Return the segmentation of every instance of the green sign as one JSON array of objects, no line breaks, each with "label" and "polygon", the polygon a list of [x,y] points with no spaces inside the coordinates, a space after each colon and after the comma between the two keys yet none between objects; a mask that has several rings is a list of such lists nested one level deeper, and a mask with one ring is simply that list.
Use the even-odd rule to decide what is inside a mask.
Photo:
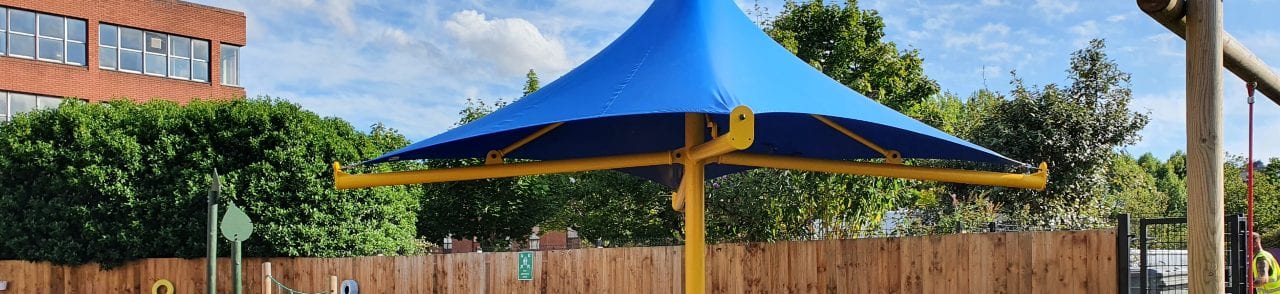
[{"label": "green sign", "polygon": [[248,239],[253,231],[253,226],[249,217],[239,208],[232,202],[221,223],[221,230],[224,237],[233,242],[240,242]]},{"label": "green sign", "polygon": [[518,259],[518,280],[523,281],[531,281],[533,278],[534,257],[534,253],[526,251],[527,252],[519,252]]}]

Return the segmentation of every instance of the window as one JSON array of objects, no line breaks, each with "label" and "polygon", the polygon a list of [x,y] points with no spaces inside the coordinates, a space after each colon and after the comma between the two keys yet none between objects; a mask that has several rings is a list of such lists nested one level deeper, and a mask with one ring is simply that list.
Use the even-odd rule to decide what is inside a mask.
[{"label": "window", "polygon": [[192,51],[193,55],[192,60],[192,80],[201,81],[208,81],[208,77],[209,45],[207,41],[195,40],[192,43]]},{"label": "window", "polygon": [[107,25],[100,25],[99,30],[99,39],[100,43],[99,56],[99,67],[106,69],[118,69],[118,60],[119,32],[118,27]]},{"label": "window", "polygon": [[173,35],[105,24],[100,24],[99,33],[99,68],[115,70],[203,82],[208,82],[208,41]]},{"label": "window", "polygon": [[119,68],[123,71],[138,73],[142,72],[143,65],[142,61],[143,35],[142,31],[128,28],[120,28],[120,54]]},{"label": "window", "polygon": [[[7,11],[4,7],[0,7],[0,55],[4,55],[7,51],[7,45],[6,40],[8,19],[7,16]],[[0,97],[0,103],[4,108],[0,109],[5,111],[0,111],[1,114],[7,112],[7,97]],[[6,119],[0,116],[0,121],[4,121]]]},{"label": "window", "polygon": [[10,121],[14,115],[41,109],[51,109],[56,108],[65,100],[63,99],[54,97],[25,94],[0,92],[0,122]]},{"label": "window", "polygon": [[145,41],[146,47],[146,54],[144,62],[145,73],[149,74],[162,76],[167,74],[167,67],[166,56],[168,40],[163,34],[147,32]]},{"label": "window", "polygon": [[8,30],[9,38],[9,47],[8,54],[11,56],[29,58],[35,58],[35,28],[36,18],[34,13],[25,11],[9,9],[9,25]]},{"label": "window", "polygon": [[240,47],[224,44],[222,44],[220,48],[221,54],[221,76],[222,84],[226,85],[239,86],[238,77],[238,69],[239,51]]},{"label": "window", "polygon": [[84,44],[86,31],[85,21],[55,15],[43,14],[15,9],[0,7],[0,55],[76,65],[85,65],[87,49]]}]

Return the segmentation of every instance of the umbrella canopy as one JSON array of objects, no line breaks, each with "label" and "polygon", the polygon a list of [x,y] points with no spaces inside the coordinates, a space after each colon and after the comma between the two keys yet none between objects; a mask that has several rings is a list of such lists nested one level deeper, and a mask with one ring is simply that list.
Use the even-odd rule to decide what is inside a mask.
[{"label": "umbrella canopy", "polygon": [[[564,123],[503,156],[507,158],[541,160],[571,159],[672,150],[684,146],[685,113],[701,113],[720,126],[728,126],[729,114],[736,106],[748,106],[755,114],[755,139],[750,148],[739,152],[809,158],[847,160],[885,158],[884,153],[853,139],[827,123],[833,123],[884,148],[899,152],[903,158],[943,159],[990,163],[1007,166],[1026,165],[940,131],[882,105],[828,77],[786,50],[761,31],[731,0],[656,0],[634,25],[601,52],[547,86],[480,119],[364,163],[368,164],[402,160],[461,158],[484,158],[489,151],[502,149],[556,123]],[[662,165],[622,170],[673,187],[680,182],[680,165]],[[708,164],[705,176],[714,177],[744,170],[750,167]],[[826,123],[813,115],[830,119]]]}]

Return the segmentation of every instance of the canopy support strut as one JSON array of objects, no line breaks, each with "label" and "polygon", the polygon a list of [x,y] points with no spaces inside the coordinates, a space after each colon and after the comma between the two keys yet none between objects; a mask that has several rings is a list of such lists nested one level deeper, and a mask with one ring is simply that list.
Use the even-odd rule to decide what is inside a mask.
[{"label": "canopy support strut", "polygon": [[540,137],[560,126],[564,124],[564,122],[560,122],[548,125],[508,146],[500,150],[490,150],[486,156],[486,164],[500,164],[505,162],[503,160],[507,154]]},{"label": "canopy support strut", "polygon": [[814,118],[845,135],[861,143],[865,146],[881,154],[885,158],[885,162],[891,164],[902,164],[901,154],[895,150],[886,149],[840,125],[822,115],[812,114]]}]

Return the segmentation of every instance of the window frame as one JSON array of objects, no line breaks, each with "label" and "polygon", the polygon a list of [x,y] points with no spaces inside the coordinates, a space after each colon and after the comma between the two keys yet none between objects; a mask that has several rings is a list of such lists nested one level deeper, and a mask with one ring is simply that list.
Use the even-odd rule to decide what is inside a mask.
[{"label": "window frame", "polygon": [[[99,68],[108,70],[181,80],[209,84],[208,74],[208,55],[201,59],[196,56],[195,43],[202,43],[206,44],[213,43],[209,40],[124,26],[103,22],[99,22],[99,35],[104,27],[115,27],[116,35],[115,46],[103,44],[100,36],[98,46],[100,50],[111,50],[116,52],[116,64],[115,68],[103,66],[99,62]],[[142,46],[141,50],[126,48],[124,40],[126,30],[138,31],[141,35]],[[136,71],[122,68],[125,53],[141,55],[141,71]],[[163,74],[159,73],[147,72],[155,68],[147,65],[147,58],[164,58]],[[187,62],[187,76],[177,75],[173,69],[174,61],[179,59]],[[150,46],[151,37],[160,37],[164,40],[163,53],[156,53]],[[178,55],[173,51],[175,39],[185,39],[186,57]],[[194,78],[195,62],[202,62],[206,64],[205,79]]]},{"label": "window frame", "polygon": [[[0,24],[0,38],[4,41],[0,50],[0,56],[20,58],[45,62],[87,67],[89,50],[87,45],[88,35],[88,21],[84,19],[4,6],[0,6],[0,13],[4,16]],[[34,16],[33,21],[34,28],[30,33],[12,30],[14,12],[23,13],[28,13]],[[32,51],[30,56],[22,54],[13,54],[12,45],[13,36],[20,36],[24,38],[30,38]],[[76,21],[83,23],[85,28],[84,40],[80,41],[70,39],[71,24]],[[50,58],[41,54],[42,49],[48,49],[48,45],[41,45],[53,41],[58,43],[60,55],[55,58]],[[52,32],[46,32],[42,25],[48,24],[55,19],[59,22],[61,27],[60,35],[46,36]],[[70,61],[71,49],[72,44],[80,45],[84,62]]]},{"label": "window frame", "polygon": [[[8,22],[6,25],[6,46],[8,46],[4,56],[6,56],[36,60],[38,55],[39,50],[38,46],[39,38],[37,35],[38,31],[38,25],[39,13],[31,11],[16,9],[6,7],[6,21]],[[33,32],[29,33],[21,32],[12,30],[13,18],[13,12],[15,11],[31,13],[34,15]],[[14,54],[12,50],[12,39],[9,35],[20,35],[32,38],[32,54],[29,56],[18,54]]]},{"label": "window frame", "polygon": [[[220,43],[219,51],[220,71],[220,84],[227,86],[241,87],[239,80],[239,76],[240,46],[224,43]],[[227,71],[229,67],[223,64],[226,60],[225,52],[228,52],[227,48],[232,48],[234,52],[230,68],[234,69],[230,76],[234,83],[229,83]]]}]

